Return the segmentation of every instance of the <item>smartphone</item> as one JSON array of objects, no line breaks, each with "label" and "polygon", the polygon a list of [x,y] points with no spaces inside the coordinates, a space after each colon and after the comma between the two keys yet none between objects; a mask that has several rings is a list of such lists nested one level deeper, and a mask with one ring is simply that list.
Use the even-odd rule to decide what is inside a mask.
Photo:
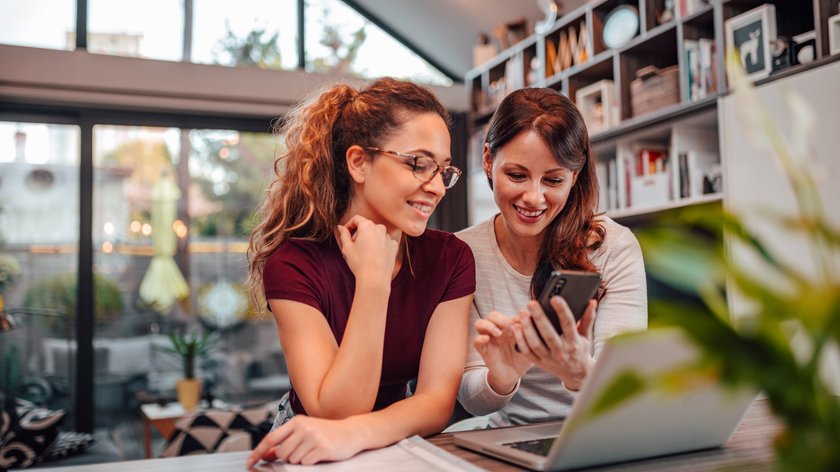
[{"label": "smartphone", "polygon": [[559,335],[563,333],[558,316],[550,303],[551,296],[560,296],[566,301],[576,321],[582,317],[590,300],[594,298],[600,285],[601,277],[599,273],[594,272],[564,270],[552,272],[538,300],[543,310]]}]

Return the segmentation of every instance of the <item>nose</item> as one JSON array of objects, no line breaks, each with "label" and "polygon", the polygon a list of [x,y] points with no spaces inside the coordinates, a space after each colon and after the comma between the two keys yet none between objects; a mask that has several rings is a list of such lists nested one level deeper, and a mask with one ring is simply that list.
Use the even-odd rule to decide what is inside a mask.
[{"label": "nose", "polygon": [[441,197],[446,193],[446,189],[443,180],[442,174],[439,170],[430,180],[423,185],[424,190],[434,194]]},{"label": "nose", "polygon": [[540,205],[545,202],[545,197],[542,185],[540,181],[536,180],[537,181],[531,181],[525,190],[522,198],[524,202],[530,206],[536,206]]}]

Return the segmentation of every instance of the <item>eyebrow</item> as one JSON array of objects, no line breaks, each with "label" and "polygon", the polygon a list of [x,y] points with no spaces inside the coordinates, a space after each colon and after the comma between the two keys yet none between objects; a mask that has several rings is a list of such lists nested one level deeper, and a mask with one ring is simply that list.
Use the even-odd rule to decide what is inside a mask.
[{"label": "eyebrow", "polygon": [[[404,153],[407,154],[422,155],[427,157],[431,157],[432,159],[436,160],[436,156],[431,152],[425,149],[414,149]],[[443,158],[443,164],[447,165],[451,164],[452,160],[451,156]]]},{"label": "eyebrow", "polygon": [[[504,166],[510,166],[530,172],[531,170],[528,168],[520,164],[516,163],[505,163]],[[550,173],[568,171],[572,172],[571,171],[570,169],[562,167],[555,167],[557,168],[552,168],[546,171],[545,174]]]}]

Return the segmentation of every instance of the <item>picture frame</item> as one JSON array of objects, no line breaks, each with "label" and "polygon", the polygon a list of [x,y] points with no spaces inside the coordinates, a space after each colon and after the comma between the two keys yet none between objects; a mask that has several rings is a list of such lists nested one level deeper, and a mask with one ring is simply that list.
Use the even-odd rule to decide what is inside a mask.
[{"label": "picture frame", "polygon": [[583,117],[590,135],[607,130],[617,124],[617,110],[615,106],[616,103],[614,98],[615,90],[614,82],[608,79],[604,79],[588,85],[577,90],[575,94],[575,102]]},{"label": "picture frame", "polygon": [[829,47],[829,55],[835,55],[840,54],[840,13],[831,17],[827,21],[828,25]]},{"label": "picture frame", "polygon": [[816,40],[817,38],[815,29],[792,37],[793,49],[791,53],[792,62],[796,64],[806,64],[816,60]]},{"label": "picture frame", "polygon": [[775,6],[771,4],[765,4],[726,20],[724,25],[727,51],[734,50],[738,51],[747,77],[753,81],[769,76],[772,70],[771,41],[777,39]]}]

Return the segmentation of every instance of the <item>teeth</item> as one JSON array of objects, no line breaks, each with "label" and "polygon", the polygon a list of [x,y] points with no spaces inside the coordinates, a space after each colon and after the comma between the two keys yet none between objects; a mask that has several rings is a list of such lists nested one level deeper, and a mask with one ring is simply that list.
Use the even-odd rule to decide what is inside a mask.
[{"label": "teeth", "polygon": [[524,216],[529,217],[536,217],[540,215],[545,212],[545,210],[529,211],[524,210],[519,207],[515,206],[516,211]]},{"label": "teeth", "polygon": [[431,213],[432,209],[432,206],[420,204],[418,203],[410,203],[411,206],[426,214]]}]

